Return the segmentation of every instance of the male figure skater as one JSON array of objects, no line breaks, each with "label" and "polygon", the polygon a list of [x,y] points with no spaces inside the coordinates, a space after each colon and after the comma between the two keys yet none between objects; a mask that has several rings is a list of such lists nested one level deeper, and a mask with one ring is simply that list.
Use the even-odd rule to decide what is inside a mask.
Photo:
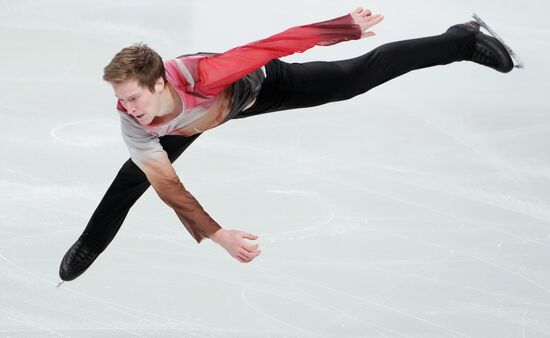
[{"label": "male figure skater", "polygon": [[313,106],[349,99],[394,78],[413,70],[460,61],[471,61],[505,73],[511,71],[514,65],[508,51],[500,41],[480,31],[480,26],[476,21],[455,25],[440,35],[385,44],[363,55],[351,59],[331,62],[286,63],[278,59],[317,46],[327,46],[346,41],[374,36],[371,28],[383,20],[382,15],[373,15],[370,10],[359,7],[347,15],[331,20],[293,28],[265,39],[232,49],[222,54],[201,54],[187,55],[165,61],[147,45],[139,44],[122,49],[105,68],[103,78],[112,85],[116,96],[123,137],[131,157],[121,168],[90,220],[85,230],[63,258],[59,273],[63,281],[73,280],[82,274],[114,238],[131,207],[151,184],[161,199],[173,209],[186,228],[198,243],[207,237],[222,246],[232,257],[243,263],[250,262],[261,253],[258,246],[246,241],[257,239],[255,235],[243,231],[224,229],[204,211],[200,204],[184,187],[171,164],[202,133],[227,121],[272,112]]}]

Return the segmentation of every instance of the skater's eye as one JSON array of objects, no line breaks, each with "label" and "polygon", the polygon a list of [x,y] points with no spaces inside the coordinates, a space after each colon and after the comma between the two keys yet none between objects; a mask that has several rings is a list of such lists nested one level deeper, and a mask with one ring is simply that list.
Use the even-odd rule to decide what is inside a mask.
[{"label": "skater's eye", "polygon": [[123,105],[129,102],[136,102],[137,100],[140,96],[139,94],[133,94],[126,99],[120,98],[119,99],[117,95],[118,100],[119,100]]}]

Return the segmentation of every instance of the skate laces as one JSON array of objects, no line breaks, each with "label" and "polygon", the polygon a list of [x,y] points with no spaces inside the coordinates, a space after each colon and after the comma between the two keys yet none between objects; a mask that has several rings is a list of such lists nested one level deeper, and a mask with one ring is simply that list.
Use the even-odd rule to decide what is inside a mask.
[{"label": "skate laces", "polygon": [[98,255],[89,244],[84,242],[85,241],[80,240],[75,246],[72,251],[72,255],[68,256],[67,262],[69,266],[79,266],[87,264],[87,262],[94,259]]},{"label": "skate laces", "polygon": [[495,56],[491,51],[491,50],[484,46],[477,44],[474,53],[472,56],[472,61],[485,65],[492,66],[497,66],[498,64],[495,58]]}]

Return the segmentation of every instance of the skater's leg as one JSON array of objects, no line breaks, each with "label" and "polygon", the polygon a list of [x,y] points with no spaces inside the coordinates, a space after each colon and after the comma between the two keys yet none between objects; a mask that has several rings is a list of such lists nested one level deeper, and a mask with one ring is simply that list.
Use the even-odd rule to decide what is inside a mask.
[{"label": "skater's leg", "polygon": [[473,35],[442,34],[437,36],[394,42],[383,45],[366,54],[353,59],[333,62],[315,62],[296,66],[301,68],[295,75],[295,86],[289,98],[289,102],[282,105],[281,109],[289,109],[295,107],[308,107],[330,102],[345,100],[366,92],[377,86],[411,71],[433,66],[444,65],[467,58],[473,51],[475,40]]},{"label": "skater's leg", "polygon": [[[99,245],[102,251],[107,247],[117,233],[130,209],[150,185],[144,173],[136,166],[132,160],[128,160],[122,167],[115,178],[90,219],[87,226],[82,235],[84,238],[89,239]],[[169,136],[161,137],[160,141],[171,162],[175,161],[183,152],[200,134],[186,138],[179,136]]]},{"label": "skater's leg", "polygon": [[144,174],[130,159],[124,163],[93,214],[90,219],[87,226],[82,235],[82,238],[97,245],[99,252],[103,251],[112,240],[118,231],[130,209],[140,196],[147,190],[150,185]]},{"label": "skater's leg", "polygon": [[475,36],[472,32],[464,31],[454,31],[435,36],[395,42],[383,45],[361,56],[352,59],[329,62],[285,63],[276,59],[267,65],[267,76],[256,102],[251,108],[239,114],[237,118],[246,117],[269,112],[316,106],[330,102],[345,100],[365,92],[383,83],[413,70],[439,65],[443,65],[469,58],[473,52],[475,44]]},{"label": "skater's leg", "polygon": [[[93,214],[85,230],[78,240],[69,249],[63,258],[60,267],[59,274],[62,280],[66,281],[75,279],[84,272],[105,249],[113,239],[120,228],[129,210],[150,185],[145,174],[129,159],[122,167]],[[185,138],[180,136],[164,136],[159,139],[171,162],[175,161],[184,151],[200,134]]]}]

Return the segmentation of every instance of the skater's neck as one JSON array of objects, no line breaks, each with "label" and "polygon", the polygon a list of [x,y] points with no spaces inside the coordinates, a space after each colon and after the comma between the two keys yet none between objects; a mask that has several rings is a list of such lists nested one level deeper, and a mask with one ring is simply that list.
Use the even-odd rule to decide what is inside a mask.
[{"label": "skater's neck", "polygon": [[168,121],[174,118],[180,114],[183,110],[183,106],[181,98],[177,92],[169,82],[166,82],[165,89],[161,92],[160,101],[160,105],[159,110],[153,122],[154,124],[163,123]]}]

